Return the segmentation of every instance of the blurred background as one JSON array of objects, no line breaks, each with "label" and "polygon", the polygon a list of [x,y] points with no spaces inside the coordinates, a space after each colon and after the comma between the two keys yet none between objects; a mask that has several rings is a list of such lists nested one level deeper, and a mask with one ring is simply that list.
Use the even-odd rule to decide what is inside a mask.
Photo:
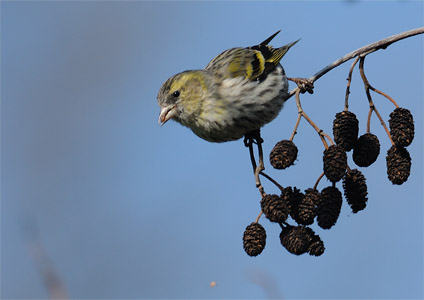
[{"label": "blurred background", "polygon": [[[385,155],[391,145],[377,118],[373,116],[370,130],[380,138],[381,152],[376,164],[361,170],[367,178],[369,200],[366,210],[353,214],[345,201],[337,224],[328,231],[312,226],[325,242],[326,250],[322,257],[295,256],[287,252],[279,242],[280,227],[262,218],[268,237],[264,252],[256,258],[247,257],[242,246],[242,231],[258,216],[260,196],[254,185],[248,152],[241,141],[219,144],[205,142],[174,121],[158,127],[157,91],[167,78],[183,70],[203,68],[214,56],[227,48],[257,44],[278,30],[283,30],[271,43],[277,46],[302,38],[282,60],[287,73],[290,77],[309,77],[344,54],[370,43],[404,31],[423,26],[423,1],[268,2],[86,1],[1,1],[1,299],[71,298],[78,299],[166,299],[361,298],[423,298],[423,36],[415,36],[366,57],[365,71],[371,84],[391,96],[415,115],[416,138],[408,149],[413,160],[410,179],[401,186],[395,186],[387,179]],[[283,171],[273,170],[266,160],[267,172],[285,186],[296,186],[302,190],[312,187],[322,170],[322,144],[315,131],[303,119],[294,141],[299,149],[297,164]],[[347,76],[351,61],[328,73],[315,83],[315,94],[301,97],[304,110],[325,132],[332,134],[332,121],[336,113],[343,110]],[[297,118],[296,102],[291,98],[276,120],[262,129],[266,157],[277,141],[289,138]],[[360,134],[365,133],[368,103],[357,68],[351,85],[350,108],[360,119]],[[375,104],[386,121],[394,106],[383,97],[373,94]],[[272,184],[264,180],[267,193],[279,192]],[[331,184],[324,178],[319,185],[319,190]],[[349,165],[355,166],[349,152]]]}]

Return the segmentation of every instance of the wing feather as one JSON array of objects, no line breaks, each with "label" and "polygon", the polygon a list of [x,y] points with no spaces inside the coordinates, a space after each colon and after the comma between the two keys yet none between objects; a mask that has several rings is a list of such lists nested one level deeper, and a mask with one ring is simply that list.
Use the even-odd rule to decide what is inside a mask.
[{"label": "wing feather", "polygon": [[209,62],[205,69],[210,71],[223,80],[229,78],[233,78],[242,76],[251,81],[260,80],[260,81],[273,71],[290,48],[300,40],[293,42],[279,48],[275,48],[267,44],[281,31],[279,31],[274,34],[258,45],[246,48],[234,48],[224,51]]}]

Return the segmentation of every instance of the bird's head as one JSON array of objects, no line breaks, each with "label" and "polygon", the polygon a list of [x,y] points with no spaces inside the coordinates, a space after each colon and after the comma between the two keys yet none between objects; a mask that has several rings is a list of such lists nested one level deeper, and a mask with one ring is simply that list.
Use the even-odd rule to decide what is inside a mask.
[{"label": "bird's head", "polygon": [[199,71],[187,71],[177,74],[170,78],[163,84],[158,93],[157,100],[160,107],[159,124],[161,125],[165,124],[168,120],[172,119],[188,127],[190,120],[201,107],[201,103],[207,92],[207,87],[205,81],[205,71],[197,70]]}]

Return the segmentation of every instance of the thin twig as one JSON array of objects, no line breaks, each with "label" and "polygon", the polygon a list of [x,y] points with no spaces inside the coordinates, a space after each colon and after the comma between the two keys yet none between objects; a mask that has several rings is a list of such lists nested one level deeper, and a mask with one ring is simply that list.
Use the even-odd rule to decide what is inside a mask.
[{"label": "thin twig", "polygon": [[300,95],[300,90],[297,90],[295,96],[296,100],[296,104],[298,109],[299,115],[300,113],[316,131],[319,135],[326,149],[328,148],[328,145],[324,137],[325,135],[321,129],[315,124],[303,110],[301,106],[299,93]]},{"label": "thin twig", "polygon": [[268,175],[262,171],[259,174],[263,176],[273,183],[275,185],[281,190],[279,191],[283,191],[284,189],[278,182]]},{"label": "thin twig", "polygon": [[334,145],[334,143],[330,136],[321,130],[320,134],[322,134],[324,136],[330,141],[331,145]]},{"label": "thin twig", "polygon": [[367,119],[367,128],[366,132],[369,133],[370,133],[370,126],[372,113],[374,109],[374,108],[375,107],[370,105],[370,107]]},{"label": "thin twig", "polygon": [[366,77],[364,70],[364,63],[365,57],[361,57],[359,65],[360,74],[364,84],[366,93],[369,103],[370,108],[370,112],[368,117],[367,128],[367,132],[371,131],[370,130],[370,115],[372,111],[376,114],[379,119],[381,124],[386,132],[392,145],[394,145],[394,143],[392,139],[389,131],[383,119],[379,113],[373,102],[370,92],[370,85],[368,80]]},{"label": "thin twig", "polygon": [[[398,41],[406,38],[424,33],[424,27],[418,28],[403,32],[386,38],[362,47],[347,54],[330,64],[325,67],[309,78],[313,83],[328,72],[349,60],[359,56],[367,55],[371,53],[381,49],[386,49],[390,45]],[[293,96],[299,88],[297,87],[290,91],[289,98]]]},{"label": "thin twig", "polygon": [[258,223],[261,216],[262,216],[263,212],[261,211],[257,217],[255,221],[255,223]]},{"label": "thin twig", "polygon": [[325,148],[327,149],[328,147],[328,145],[322,133],[322,130],[318,128],[314,122],[310,119],[308,115],[305,115],[307,114],[303,112],[302,114],[303,116],[316,131],[321,139]]},{"label": "thin twig", "polygon": [[295,135],[297,132],[298,127],[302,116],[302,114],[300,111],[298,114],[298,117],[294,128],[291,136],[289,140],[292,141],[293,141],[293,139]]},{"label": "thin twig", "polygon": [[394,104],[397,109],[399,106],[396,101],[387,94],[377,89],[370,85],[369,88],[373,91],[385,97]]},{"label": "thin twig", "polygon": [[345,104],[344,111],[348,111],[348,100],[350,92],[350,88],[352,77],[353,70],[355,66],[359,60],[359,56],[358,56],[353,63],[350,69],[347,80],[348,81],[346,89],[345,102]]},{"label": "thin twig", "polygon": [[298,111],[299,114],[303,114],[303,111],[300,100],[300,90],[297,90],[296,93],[296,103]]},{"label": "thin twig", "polygon": [[316,190],[319,183],[323,177],[324,175],[324,171],[318,178],[316,182],[313,187],[314,190]]},{"label": "thin twig", "polygon": [[58,272],[56,271],[48,254],[44,244],[41,238],[36,219],[32,215],[28,215],[27,219],[24,219],[23,229],[24,237],[26,240],[32,258],[36,266],[39,271],[48,294],[49,299],[69,299],[67,290]]}]

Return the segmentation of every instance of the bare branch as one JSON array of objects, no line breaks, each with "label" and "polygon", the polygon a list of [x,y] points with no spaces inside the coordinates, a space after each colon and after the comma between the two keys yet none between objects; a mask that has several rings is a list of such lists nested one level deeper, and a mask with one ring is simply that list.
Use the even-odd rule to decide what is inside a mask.
[{"label": "bare branch", "polygon": [[387,94],[377,89],[370,85],[369,88],[373,91],[385,97],[391,102],[395,105],[396,108],[400,107],[399,106],[395,100]]},{"label": "bare branch", "polygon": [[391,141],[392,145],[394,145],[394,143],[392,139],[389,131],[383,119],[379,113],[373,102],[370,92],[370,85],[368,80],[366,77],[364,70],[364,63],[365,57],[361,57],[359,64],[359,68],[360,74],[364,84],[365,90],[369,103],[370,109],[368,117],[367,126],[367,131],[369,134],[370,130],[370,123],[371,113],[374,112],[377,116],[380,121],[380,122],[387,134],[390,141]]},{"label": "bare branch", "polygon": [[[349,53],[335,61],[329,65],[325,67],[309,78],[313,82],[314,82],[331,70],[351,59],[352,59],[358,56],[364,56],[379,50],[381,49],[385,49],[391,44],[403,39],[420,34],[424,34],[424,27],[421,27],[391,36],[382,40],[367,45]],[[299,88],[297,87],[290,91],[289,98],[293,96]]]},{"label": "bare branch", "polygon": [[352,74],[355,66],[359,60],[360,57],[357,57],[353,63],[349,72],[347,81],[348,80],[345,97],[345,104],[344,111],[347,111],[348,109],[348,100],[350,92],[350,87],[352,78]]},{"label": "bare branch", "polygon": [[316,181],[316,183],[314,185],[313,189],[316,190],[317,190],[317,187],[319,183],[323,177],[324,176],[324,172],[322,173],[321,174]]},{"label": "bare branch", "polygon": [[262,171],[259,174],[265,177],[266,178],[278,187],[282,193],[284,190],[284,188],[275,180],[273,178]]},{"label": "bare branch", "polygon": [[[330,141],[332,145],[333,143],[333,142],[329,137],[328,135],[323,132],[323,130],[321,130],[303,110],[301,106],[299,94],[301,90],[297,90],[296,93],[296,102],[298,110],[298,113],[307,120],[309,124],[313,127],[318,134],[323,143],[323,144],[326,150],[328,147],[328,145],[325,139],[326,136]],[[294,129],[297,130],[297,128]]]},{"label": "bare branch", "polygon": [[293,139],[295,135],[297,132],[298,127],[302,116],[302,114],[300,111],[298,114],[298,117],[294,128],[291,136],[289,140],[292,141],[293,141]]}]

